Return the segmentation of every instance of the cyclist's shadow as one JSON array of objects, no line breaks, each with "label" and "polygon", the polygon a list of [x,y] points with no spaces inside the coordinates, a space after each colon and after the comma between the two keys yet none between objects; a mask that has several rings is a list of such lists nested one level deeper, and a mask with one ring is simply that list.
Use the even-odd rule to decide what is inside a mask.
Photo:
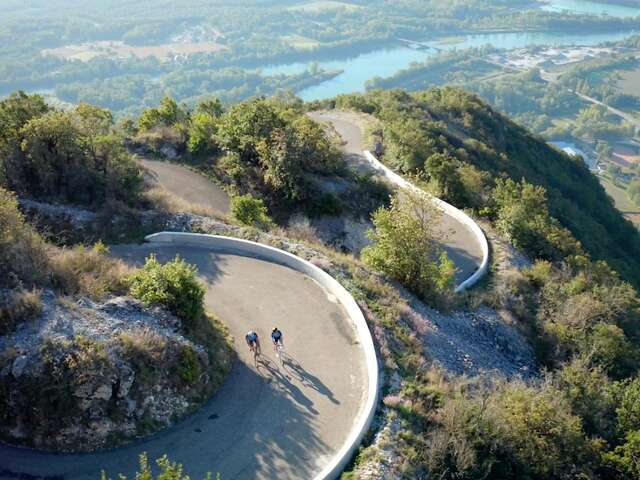
[{"label": "cyclist's shadow", "polygon": [[296,402],[305,407],[310,413],[315,414],[319,413],[313,406],[313,401],[308,398],[297,386],[293,384],[289,378],[281,372],[278,366],[271,360],[262,355],[258,357],[258,371],[260,370],[260,366],[264,367],[284,390],[286,390]]},{"label": "cyclist's shadow", "polygon": [[310,373],[301,366],[299,362],[289,354],[285,354],[283,364],[284,370],[289,372],[293,376],[304,385],[313,389],[319,393],[329,398],[329,400],[335,404],[340,404],[340,401],[335,398],[332,391],[317,377]]}]

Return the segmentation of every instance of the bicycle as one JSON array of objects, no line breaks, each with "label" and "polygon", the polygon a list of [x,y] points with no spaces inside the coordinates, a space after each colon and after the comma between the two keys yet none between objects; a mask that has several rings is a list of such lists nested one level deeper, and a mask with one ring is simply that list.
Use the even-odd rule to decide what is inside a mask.
[{"label": "bicycle", "polygon": [[276,342],[274,346],[274,349],[276,353],[276,356],[281,362],[284,366],[284,352],[285,354],[284,347],[282,343],[283,342]]},{"label": "bicycle", "polygon": [[259,345],[257,342],[250,345],[250,349],[253,354],[254,365],[255,363],[257,366],[258,359],[260,355],[260,350]]}]

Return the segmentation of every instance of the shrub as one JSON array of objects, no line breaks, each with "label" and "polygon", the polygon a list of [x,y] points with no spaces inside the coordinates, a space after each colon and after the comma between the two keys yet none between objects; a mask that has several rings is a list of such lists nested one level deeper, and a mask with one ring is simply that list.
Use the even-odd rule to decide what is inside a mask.
[{"label": "shrub", "polygon": [[217,131],[217,120],[213,115],[199,111],[192,116],[189,131],[189,139],[187,143],[187,147],[190,153],[196,155],[201,155],[214,152],[217,148],[214,136]]},{"label": "shrub", "polygon": [[[588,474],[588,460],[594,453],[583,433],[580,419],[571,412],[570,406],[559,391],[550,385],[543,385],[537,388],[526,385],[520,382],[511,382],[500,387],[489,399],[487,407],[487,415],[498,437],[499,448],[508,455],[506,465],[498,466],[496,473],[504,467],[504,473],[511,471],[510,478],[565,479],[576,478],[576,467],[581,469],[583,475]],[[496,478],[505,478],[498,474]]]},{"label": "shrub", "polygon": [[362,259],[368,265],[398,280],[425,300],[433,301],[449,293],[453,285],[455,268],[445,252],[440,249],[436,242],[438,236],[434,233],[438,212],[426,196],[406,195],[406,198],[395,197],[392,201],[389,209],[378,209],[373,216],[374,229],[370,232],[369,236],[373,244],[362,250]]},{"label": "shrub", "polygon": [[178,368],[178,375],[183,382],[188,385],[192,385],[198,381],[201,373],[201,370],[197,355],[191,346],[186,346],[182,348],[180,356],[180,362]]},{"label": "shrub", "polygon": [[625,443],[616,447],[613,452],[606,452],[603,456],[604,463],[615,472],[615,478],[622,480],[637,480],[640,476],[640,431],[632,431],[627,434],[625,438]]},{"label": "shrub", "polygon": [[50,270],[47,246],[40,236],[28,225],[19,209],[17,200],[14,194],[0,187],[0,287],[7,287],[22,284],[30,287],[32,286],[46,284]]},{"label": "shrub", "polygon": [[640,431],[640,376],[631,381],[623,382],[620,387],[618,406],[616,410],[618,417],[618,432],[623,436],[634,431]]},{"label": "shrub", "polygon": [[204,311],[203,302],[205,290],[201,283],[196,278],[197,270],[195,266],[187,264],[183,259],[177,257],[172,261],[162,264],[153,255],[147,258],[143,268],[129,276],[130,293],[148,305],[162,305],[187,323],[187,327],[191,325],[202,316]]},{"label": "shrub", "polygon": [[550,214],[548,209],[546,191],[544,187],[531,185],[525,181],[518,183],[510,179],[498,179],[492,194],[493,199],[496,205],[496,225],[499,231],[504,235],[517,247],[537,259],[561,260],[567,256],[581,253],[581,247],[568,230],[564,229]]},{"label": "shrub", "polygon": [[[139,469],[135,476],[136,480],[190,480],[190,477],[184,474],[184,470],[182,465],[177,463],[171,462],[166,455],[163,456],[156,461],[159,468],[159,474],[155,475],[151,466],[148,461],[146,453],[140,454],[139,463]],[[101,480],[110,480],[105,472],[102,471],[101,476]],[[125,476],[120,475],[118,478],[121,480],[127,480]],[[207,475],[206,480],[211,480],[211,474]],[[216,480],[220,480],[220,476],[216,475]]]},{"label": "shrub", "polygon": [[268,229],[273,223],[268,214],[268,211],[262,199],[255,198],[248,194],[247,195],[237,196],[233,197],[231,201],[231,211],[233,218],[245,225],[252,226],[264,229]]},{"label": "shrub", "polygon": [[40,291],[34,290],[28,290],[16,289],[4,292],[0,289],[0,336],[8,333],[21,323],[36,317],[42,312],[42,304]]},{"label": "shrub", "polygon": [[156,108],[151,108],[144,111],[140,117],[138,122],[140,130],[147,131],[157,127],[168,127],[173,126],[180,122],[183,122],[186,118],[186,113],[180,108],[175,100],[169,97],[165,97],[161,102],[160,106]]}]

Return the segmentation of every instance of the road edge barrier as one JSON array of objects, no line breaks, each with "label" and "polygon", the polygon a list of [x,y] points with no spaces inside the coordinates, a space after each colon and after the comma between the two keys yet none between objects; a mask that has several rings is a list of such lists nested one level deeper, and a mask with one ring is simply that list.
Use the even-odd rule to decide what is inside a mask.
[{"label": "road edge barrier", "polygon": [[198,246],[255,257],[286,266],[310,277],[338,299],[354,324],[365,355],[368,377],[368,389],[364,406],[345,443],[331,460],[313,480],[333,480],[339,476],[352,459],[372,423],[377,406],[380,380],[378,363],[372,336],[363,314],[354,298],[338,281],[321,269],[310,262],[288,252],[269,246],[246,240],[223,236],[176,232],[160,232],[144,237],[149,242]]},{"label": "road edge barrier", "polygon": [[[455,292],[460,293],[472,287],[489,272],[489,259],[490,255],[488,242],[484,233],[477,223],[468,215],[461,210],[446,202],[436,197],[429,195],[436,207],[448,215],[456,219],[472,232],[481,246],[482,254],[482,260],[478,269],[468,278],[456,287]],[[373,169],[381,174],[392,183],[400,187],[421,195],[428,195],[424,191],[405,179],[383,164],[369,151],[366,150],[363,153]]]}]

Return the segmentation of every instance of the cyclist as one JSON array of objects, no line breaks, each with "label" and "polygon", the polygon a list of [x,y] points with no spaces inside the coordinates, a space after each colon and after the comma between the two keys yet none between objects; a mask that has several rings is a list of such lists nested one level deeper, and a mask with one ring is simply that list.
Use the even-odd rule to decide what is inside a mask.
[{"label": "cyclist", "polygon": [[273,327],[271,334],[271,338],[273,342],[274,346],[274,350],[276,350],[278,346],[278,343],[282,348],[283,346],[283,335],[282,333],[277,327]]},{"label": "cyclist", "polygon": [[245,338],[248,345],[251,351],[257,356],[260,352],[260,345],[258,335],[255,331],[251,330],[246,334]]}]

